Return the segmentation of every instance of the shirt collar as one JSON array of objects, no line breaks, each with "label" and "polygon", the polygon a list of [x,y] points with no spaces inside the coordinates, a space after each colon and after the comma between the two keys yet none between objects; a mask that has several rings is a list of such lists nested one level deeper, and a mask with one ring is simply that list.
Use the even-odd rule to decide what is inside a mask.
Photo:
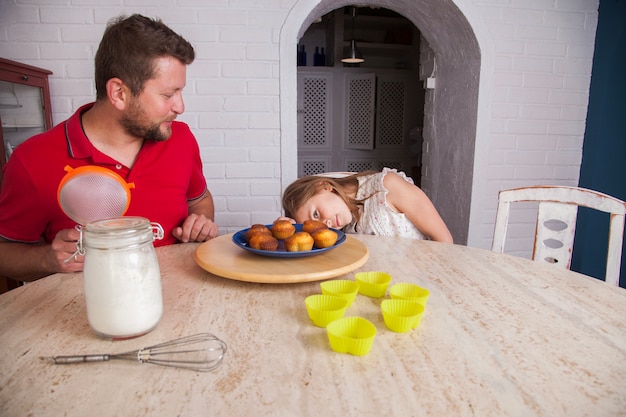
[{"label": "shirt collar", "polygon": [[73,158],[81,159],[85,158],[89,158],[93,156],[93,146],[88,139],[82,127],[81,118],[82,118],[82,114],[89,110],[95,103],[89,103],[80,107],[65,123],[65,132],[68,154]]}]

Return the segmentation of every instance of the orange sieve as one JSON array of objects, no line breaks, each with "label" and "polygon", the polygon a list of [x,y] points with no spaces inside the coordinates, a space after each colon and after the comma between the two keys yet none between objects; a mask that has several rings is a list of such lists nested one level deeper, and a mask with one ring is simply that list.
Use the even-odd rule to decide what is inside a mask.
[{"label": "orange sieve", "polygon": [[118,174],[106,168],[92,165],[75,168],[68,166],[64,168],[67,172],[60,182],[57,195],[58,202],[61,208],[66,215],[80,225],[84,225],[92,221],[123,216],[126,212],[130,203],[130,189],[135,187],[134,183],[128,183]]}]

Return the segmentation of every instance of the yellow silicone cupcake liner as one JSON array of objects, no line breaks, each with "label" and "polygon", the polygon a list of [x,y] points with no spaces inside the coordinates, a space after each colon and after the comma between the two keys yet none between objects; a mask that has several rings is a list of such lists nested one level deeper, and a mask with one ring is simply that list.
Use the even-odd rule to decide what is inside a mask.
[{"label": "yellow silicone cupcake liner", "polygon": [[374,298],[379,298],[384,296],[391,281],[391,275],[384,272],[379,272],[360,272],[355,274],[356,281],[359,285],[359,293]]},{"label": "yellow silicone cupcake liner", "polygon": [[389,292],[392,299],[403,299],[415,302],[424,306],[425,306],[429,297],[430,293],[428,289],[419,286],[415,284],[409,283],[399,283],[390,287]]},{"label": "yellow silicone cupcake liner", "polygon": [[330,295],[320,294],[317,294],[306,297],[305,303],[309,317],[317,327],[326,327],[331,322],[343,317],[348,306],[348,301],[343,298]]},{"label": "yellow silicone cupcake liner", "polygon": [[326,327],[331,348],[338,353],[345,353],[357,356],[362,356],[368,354],[374,341],[376,333],[376,327],[369,321],[360,317],[346,317],[332,322]]},{"label": "yellow silicone cupcake liner", "polygon": [[353,303],[358,293],[359,285],[357,282],[350,280],[331,280],[320,283],[320,287],[323,294],[332,295],[339,297],[344,298],[348,301],[348,306]]},{"label": "yellow silicone cupcake liner", "polygon": [[402,333],[406,332],[419,326],[424,312],[424,306],[420,304],[407,300],[399,299],[387,299],[382,301],[381,306],[382,314],[386,325],[391,331]]}]

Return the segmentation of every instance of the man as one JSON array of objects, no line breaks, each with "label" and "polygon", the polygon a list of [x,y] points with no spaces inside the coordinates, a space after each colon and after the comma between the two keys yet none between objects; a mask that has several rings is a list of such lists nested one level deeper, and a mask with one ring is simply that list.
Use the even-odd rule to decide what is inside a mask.
[{"label": "man", "polygon": [[218,235],[218,229],[214,221],[214,204],[203,175],[200,154],[196,140],[186,124],[174,121],[184,110],[182,91],[186,83],[186,66],[193,62],[195,55],[193,47],[159,20],[134,15],[127,18],[120,17],[108,24],[95,57],[96,102],[80,107],[73,116],[48,131],[29,139],[15,149],[5,168],[0,200],[0,275],[24,281],[31,281],[56,272],[74,272],[83,270],[83,256],[74,255],[79,234],[74,223],[62,212],[57,201],[57,190],[67,165],[73,168],[86,165],[97,165],[111,170],[135,185],[126,215],[142,216],[160,224],[166,233],[162,241],[155,241],[155,245],[207,240]]}]

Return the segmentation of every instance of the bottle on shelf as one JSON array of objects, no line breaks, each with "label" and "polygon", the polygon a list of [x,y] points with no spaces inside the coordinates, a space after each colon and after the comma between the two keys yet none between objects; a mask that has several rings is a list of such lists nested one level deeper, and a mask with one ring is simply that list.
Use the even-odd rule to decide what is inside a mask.
[{"label": "bottle on shelf", "polygon": [[326,59],[324,49],[322,46],[321,50],[321,54],[320,52],[320,48],[316,46],[315,50],[314,59],[314,66],[325,66],[326,64]]},{"label": "bottle on shelf", "polygon": [[306,46],[302,45],[299,48],[297,58],[297,65],[300,66],[305,66],[307,65],[307,61],[305,47]]},{"label": "bottle on shelf", "polygon": [[321,66],[320,59],[321,61],[321,55],[319,52],[319,47],[315,47],[315,49],[313,61],[313,65],[316,66]]}]

